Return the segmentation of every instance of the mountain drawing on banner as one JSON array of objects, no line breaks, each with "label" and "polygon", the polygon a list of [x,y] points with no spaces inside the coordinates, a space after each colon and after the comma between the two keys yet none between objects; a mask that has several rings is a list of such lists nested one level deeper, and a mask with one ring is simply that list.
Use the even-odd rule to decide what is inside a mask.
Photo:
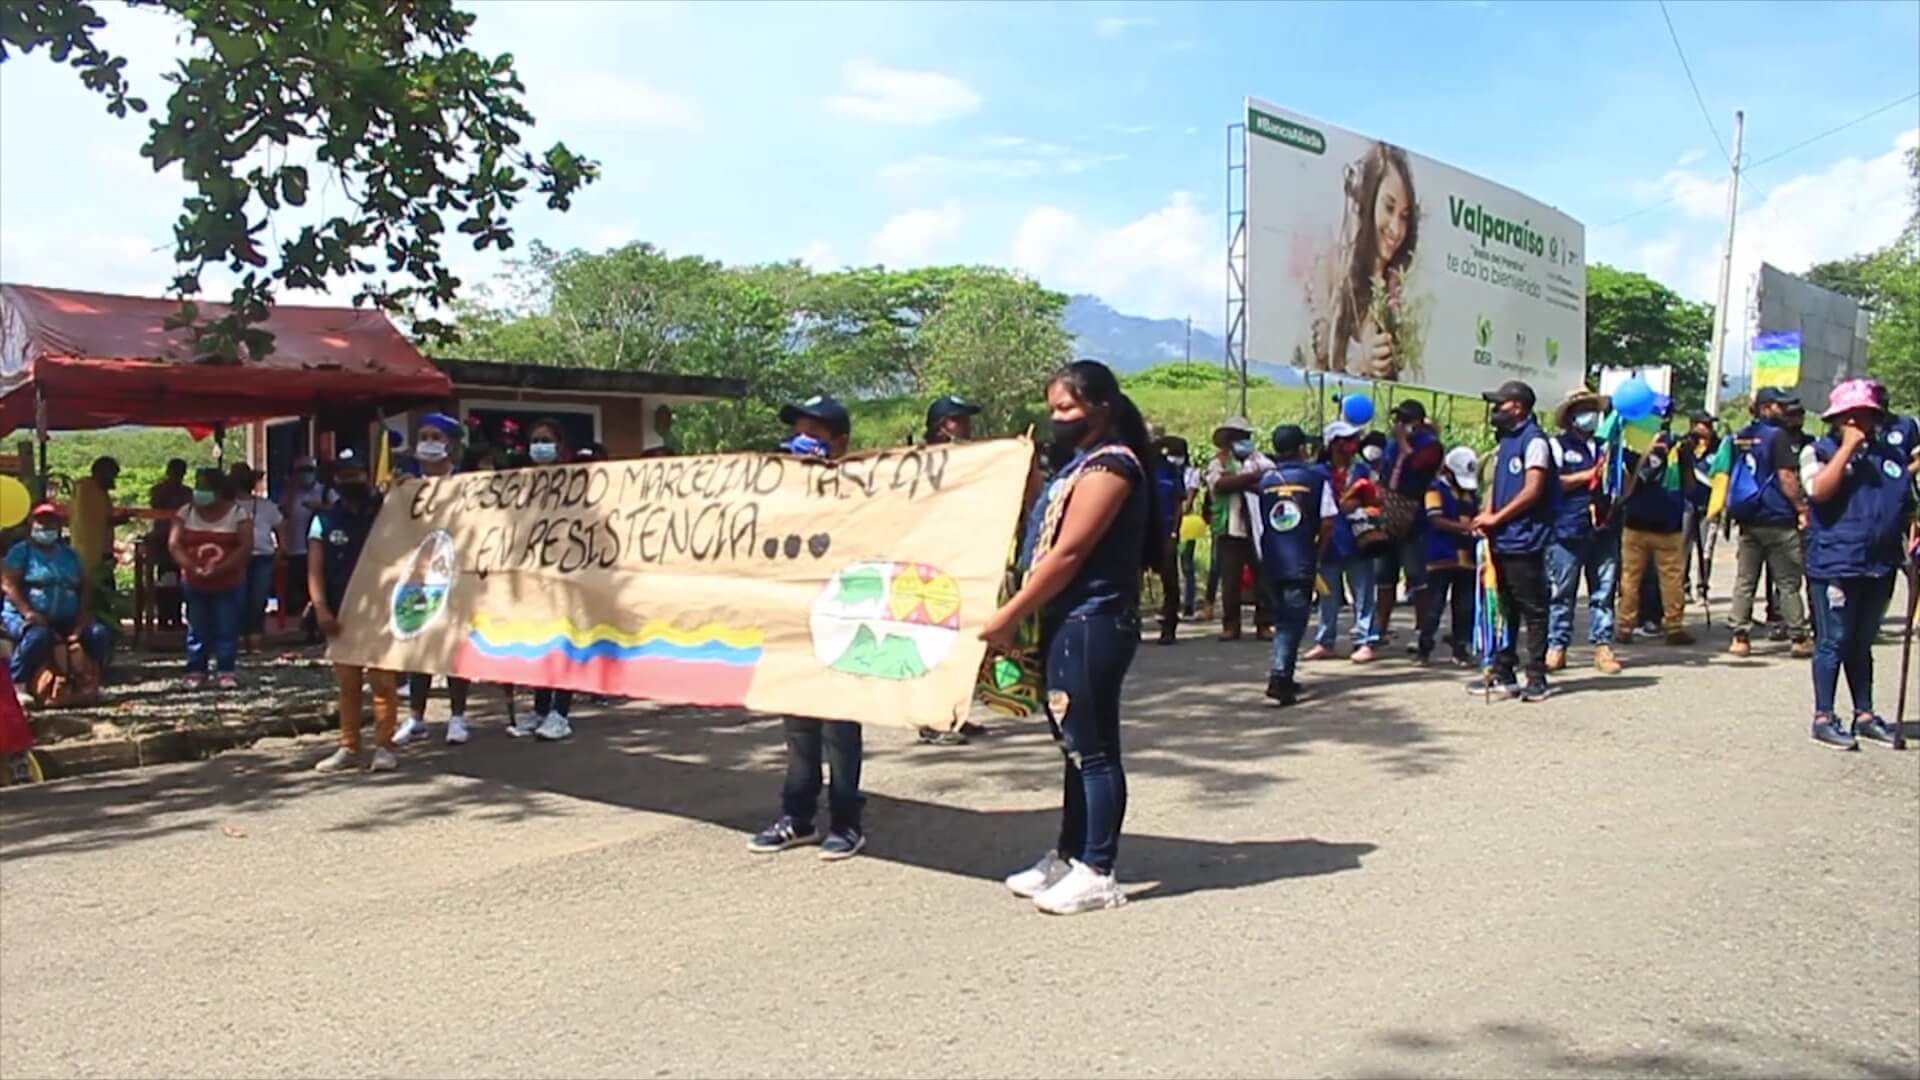
[{"label": "mountain drawing on banner", "polygon": [[853,642],[831,666],[835,670],[850,674],[898,680],[918,678],[929,672],[914,641],[905,637],[889,634],[879,639],[868,625],[862,625],[857,628]]}]

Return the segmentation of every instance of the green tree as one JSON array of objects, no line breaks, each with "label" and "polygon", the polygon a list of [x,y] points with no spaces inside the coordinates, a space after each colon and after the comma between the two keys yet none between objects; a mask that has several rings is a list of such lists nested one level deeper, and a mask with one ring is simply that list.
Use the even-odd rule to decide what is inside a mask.
[{"label": "green tree", "polygon": [[1597,387],[1601,368],[1671,365],[1673,395],[1678,402],[1689,403],[1704,399],[1713,314],[1711,305],[1691,302],[1645,275],[1594,262],[1587,270],[1587,382]]},{"label": "green tree", "polygon": [[1011,434],[1022,430],[1038,419],[1039,390],[1046,377],[1071,358],[1071,341],[1060,321],[1067,302],[1067,295],[1046,290],[1021,275],[989,268],[975,268],[958,273],[918,334],[925,359],[917,388],[924,397],[953,392],[983,407],[978,423],[982,434]]},{"label": "green tree", "polygon": [[[523,130],[532,125],[511,55],[486,57],[463,45],[475,18],[446,0],[272,0],[268,2],[132,0],[132,6],[164,10],[182,21],[197,49],[165,77],[174,86],[162,118],[151,120],[141,152],[158,171],[176,163],[193,189],[174,228],[179,273],[171,287],[183,299],[199,295],[203,270],[221,264],[241,276],[227,315],[203,321],[195,304],[184,301],[179,321],[194,327],[203,353],[227,359],[271,350],[271,336],[260,328],[279,288],[317,288],[336,278],[362,277],[356,300],[399,312],[450,305],[462,283],[442,263],[448,225],[481,250],[513,246],[506,215],[532,183],[551,208],[567,210],[575,193],[597,176],[597,165],[557,143],[539,155],[520,148]],[[44,47],[52,61],[70,65],[116,117],[148,109],[125,80],[125,62],[94,40],[107,19],[81,0],[9,0],[0,6],[0,61]],[[271,254],[259,240],[278,210],[305,205],[312,180],[305,159],[333,176],[351,208],[296,230]],[[432,338],[450,333],[452,324],[422,317],[414,329]],[[379,259],[403,284],[371,279]]]}]

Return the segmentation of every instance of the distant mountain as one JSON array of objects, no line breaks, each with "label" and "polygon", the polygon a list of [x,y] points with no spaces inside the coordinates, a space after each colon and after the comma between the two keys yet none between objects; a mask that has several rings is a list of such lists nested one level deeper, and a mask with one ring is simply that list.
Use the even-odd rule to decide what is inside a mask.
[{"label": "distant mountain", "polygon": [[[1131,373],[1187,356],[1187,323],[1180,319],[1153,319],[1119,313],[1094,295],[1071,296],[1062,320],[1066,330],[1074,339],[1075,356],[1100,360],[1121,373]],[[1225,351],[1221,339],[1196,327],[1192,332],[1192,359],[1197,363],[1219,363]]]}]

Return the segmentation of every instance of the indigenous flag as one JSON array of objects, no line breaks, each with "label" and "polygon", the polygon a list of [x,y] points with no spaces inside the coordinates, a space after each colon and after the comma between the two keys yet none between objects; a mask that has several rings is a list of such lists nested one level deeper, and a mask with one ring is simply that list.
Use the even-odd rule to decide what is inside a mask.
[{"label": "indigenous flag", "polygon": [[1603,466],[1595,478],[1599,493],[1611,499],[1618,499],[1625,489],[1627,477],[1624,454],[1626,421],[1616,412],[1608,411],[1596,433],[1596,439],[1601,445],[1604,458]]},{"label": "indigenous flag", "polygon": [[1499,600],[1497,574],[1489,540],[1482,538],[1475,545],[1476,565],[1474,604],[1474,643],[1483,669],[1492,668],[1497,654],[1510,642],[1511,626]]},{"label": "indigenous flag", "polygon": [[1754,390],[1770,387],[1791,389],[1797,385],[1801,367],[1802,334],[1796,330],[1783,331],[1763,331],[1752,338],[1751,359],[1751,383]]}]

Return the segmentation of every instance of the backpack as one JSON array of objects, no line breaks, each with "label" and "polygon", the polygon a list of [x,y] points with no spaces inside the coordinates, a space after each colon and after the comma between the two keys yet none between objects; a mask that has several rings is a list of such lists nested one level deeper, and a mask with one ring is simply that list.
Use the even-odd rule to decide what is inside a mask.
[{"label": "backpack", "polygon": [[76,640],[62,639],[55,643],[46,666],[33,677],[31,693],[41,705],[51,707],[74,707],[98,704],[100,677],[98,667]]},{"label": "backpack", "polygon": [[1748,522],[1761,511],[1767,485],[1776,481],[1770,470],[1763,478],[1757,465],[1756,456],[1767,450],[1765,437],[1755,439],[1750,446],[1742,448],[1736,444],[1730,465],[1726,504],[1727,512],[1735,522]]}]

